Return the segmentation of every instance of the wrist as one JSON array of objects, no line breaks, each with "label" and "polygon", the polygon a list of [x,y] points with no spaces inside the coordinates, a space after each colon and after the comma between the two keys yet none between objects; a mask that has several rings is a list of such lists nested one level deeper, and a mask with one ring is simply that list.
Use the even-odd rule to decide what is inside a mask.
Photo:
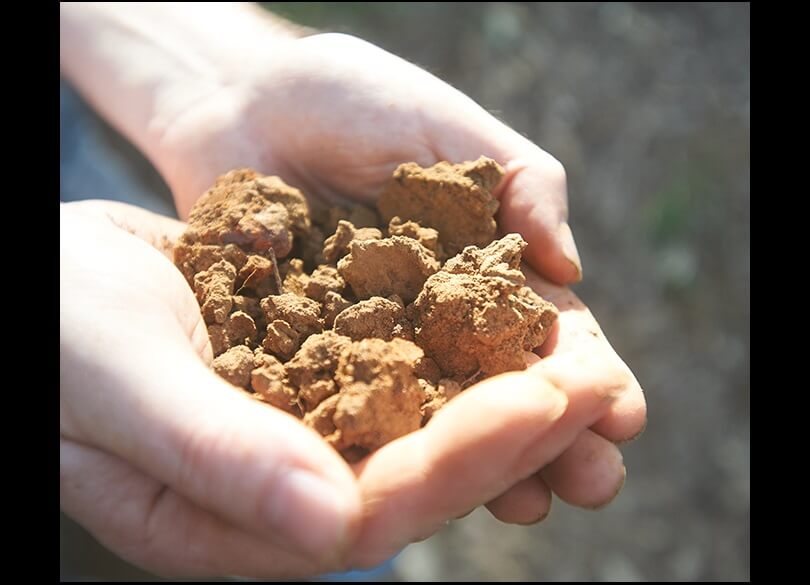
[{"label": "wrist", "polygon": [[[188,185],[194,181],[189,175],[212,169],[213,176],[197,179],[201,189],[210,185],[216,174],[227,171],[234,165],[257,164],[253,143],[245,133],[253,129],[244,119],[251,103],[256,101],[260,85],[273,78],[280,61],[286,60],[302,31],[251,5],[237,4],[218,16],[213,10],[201,21],[192,23],[195,33],[186,50],[193,51],[199,62],[196,70],[175,72],[165,76],[160,91],[155,97],[154,107],[142,130],[142,137],[138,144],[160,172],[177,196],[188,199]],[[228,24],[217,26],[216,16]],[[193,193],[194,200],[203,192],[199,190]],[[178,208],[189,206],[178,200]]]},{"label": "wrist", "polygon": [[[218,104],[218,111],[208,120],[198,115],[199,122],[215,126],[237,110],[253,76],[284,50],[282,46],[305,33],[250,3],[204,3],[189,9],[187,5],[166,3],[111,4],[107,3],[62,3],[61,8],[60,52],[63,72],[96,110],[133,143],[152,161],[172,187],[178,158],[190,145],[179,145],[183,132],[177,132],[204,109],[202,104]],[[200,128],[202,134],[215,135],[214,129]],[[190,140],[195,133],[186,133]]]}]

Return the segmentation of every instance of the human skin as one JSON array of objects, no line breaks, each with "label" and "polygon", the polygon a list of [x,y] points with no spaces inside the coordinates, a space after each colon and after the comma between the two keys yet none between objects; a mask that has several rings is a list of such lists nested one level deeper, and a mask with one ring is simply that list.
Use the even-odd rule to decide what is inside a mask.
[{"label": "human skin", "polygon": [[351,469],[296,419],[245,399],[207,369],[210,348],[193,294],[174,267],[148,244],[171,242],[182,230],[182,224],[125,206],[95,203],[63,206],[61,259],[62,423],[61,492],[63,508],[118,554],[157,573],[183,575],[301,576],[342,567],[370,565],[484,503],[502,521],[528,524],[547,515],[552,491],[571,504],[594,508],[611,500],[623,483],[624,469],[616,443],[637,435],[644,425],[646,411],[640,385],[604,338],[591,314],[564,285],[582,277],[568,224],[564,172],[555,159],[490,116],[474,102],[427,73],[363,41],[342,35],[293,36],[245,5],[196,7],[62,4],[62,68],[86,98],[149,157],[170,185],[182,217],[215,176],[240,165],[279,175],[311,196],[371,201],[398,163],[412,159],[422,165],[491,156],[506,166],[507,177],[498,188],[501,228],[520,232],[530,244],[525,259],[545,278],[530,274],[531,286],[562,309],[557,328],[542,349],[544,359],[524,372],[495,377],[463,392],[423,429],[391,443]]}]

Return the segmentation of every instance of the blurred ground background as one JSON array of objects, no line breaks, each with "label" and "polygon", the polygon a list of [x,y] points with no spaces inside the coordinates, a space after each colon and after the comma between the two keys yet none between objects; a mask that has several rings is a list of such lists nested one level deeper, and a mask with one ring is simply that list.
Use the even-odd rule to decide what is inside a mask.
[{"label": "blurred ground background", "polygon": [[[557,500],[547,521],[532,527],[505,527],[482,510],[454,523],[428,541],[407,548],[378,579],[391,580],[746,580],[750,578],[750,428],[749,424],[750,298],[750,9],[747,4],[496,3],[264,3],[267,7],[307,26],[356,34],[427,68],[466,93],[561,160],[568,170],[571,223],[585,267],[585,281],[576,288],[646,390],[650,422],[644,436],[623,448],[629,477],[622,493],[609,508],[596,512],[573,509]],[[92,116],[68,86],[61,87],[61,199],[93,197],[135,200],[154,210],[173,214],[165,186],[136,151]],[[63,579],[150,578],[99,550],[82,530],[62,516],[61,563]]]}]

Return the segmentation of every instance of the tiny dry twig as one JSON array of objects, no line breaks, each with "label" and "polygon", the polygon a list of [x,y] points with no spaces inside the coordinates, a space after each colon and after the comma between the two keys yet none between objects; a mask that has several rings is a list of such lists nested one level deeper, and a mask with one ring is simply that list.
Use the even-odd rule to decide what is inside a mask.
[{"label": "tiny dry twig", "polygon": [[283,294],[281,278],[275,253],[273,248],[271,246],[269,249],[270,257],[273,267],[273,272],[277,288],[278,293],[279,295]]}]

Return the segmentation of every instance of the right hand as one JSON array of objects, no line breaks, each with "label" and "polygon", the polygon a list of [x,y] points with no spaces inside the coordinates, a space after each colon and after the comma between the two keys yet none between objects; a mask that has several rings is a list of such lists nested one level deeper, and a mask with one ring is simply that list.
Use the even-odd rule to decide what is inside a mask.
[{"label": "right hand", "polygon": [[[292,416],[252,400],[223,381],[207,367],[212,352],[194,295],[174,265],[154,248],[168,253],[184,225],[126,205],[103,202],[86,202],[61,205],[60,310],[60,495],[62,508],[117,554],[142,567],[164,575],[200,576],[229,575],[284,578],[306,576],[344,568],[377,564],[409,543],[427,536],[445,523],[496,497],[517,482],[510,492],[533,500],[536,493],[519,486],[536,485],[535,471],[561,455],[592,422],[601,419],[628,379],[609,360],[593,359],[574,375],[565,372],[566,357],[546,360],[537,367],[492,378],[466,390],[437,414],[425,428],[386,445],[352,469],[316,434]],[[528,502],[533,515],[544,502]]]}]

